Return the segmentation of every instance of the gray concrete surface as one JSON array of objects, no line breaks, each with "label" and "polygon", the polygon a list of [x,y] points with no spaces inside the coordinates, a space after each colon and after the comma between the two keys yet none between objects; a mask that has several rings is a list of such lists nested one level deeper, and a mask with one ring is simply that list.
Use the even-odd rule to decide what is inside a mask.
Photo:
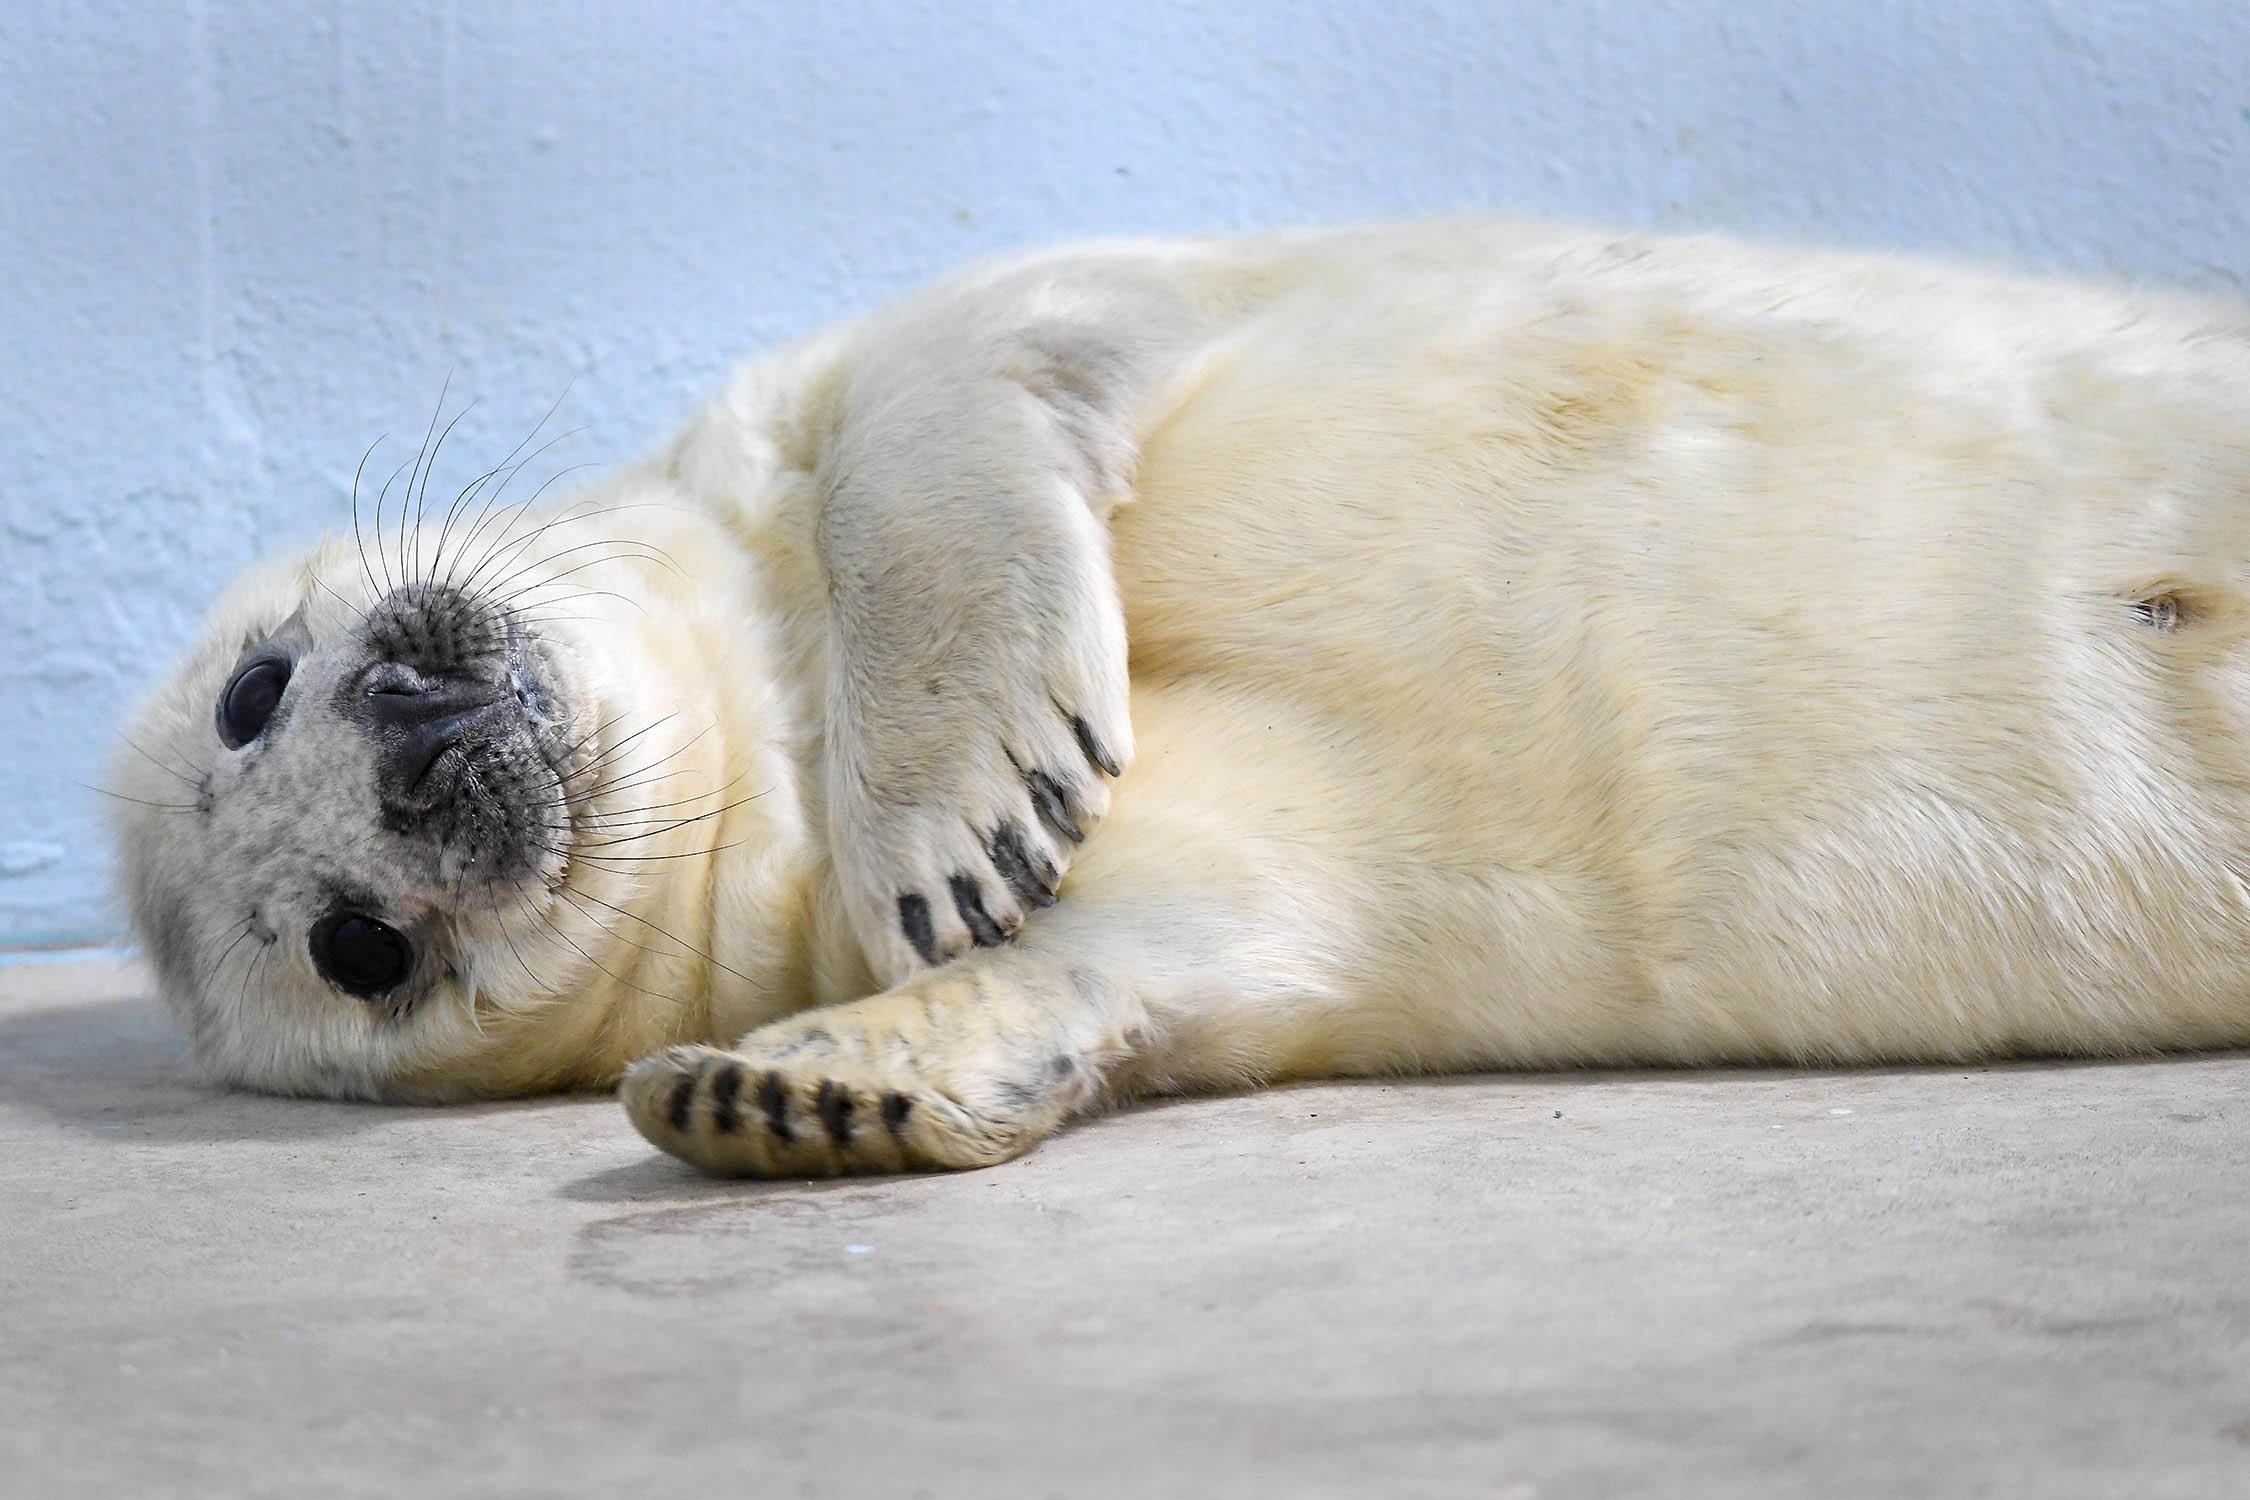
[{"label": "gray concrete surface", "polygon": [[740,1496],[2132,1496],[2250,1496],[2250,1057],[1859,1072],[1588,1075],[1321,1086],[1151,1108],[1078,1129],[1011,1166],[967,1176],[827,1185],[707,1183],[645,1149],[606,1100],[421,1112],[221,1096],[197,1083],[166,1021],[120,969],[0,969],[0,1489],[10,1496],[548,1496],[615,1491]]}]

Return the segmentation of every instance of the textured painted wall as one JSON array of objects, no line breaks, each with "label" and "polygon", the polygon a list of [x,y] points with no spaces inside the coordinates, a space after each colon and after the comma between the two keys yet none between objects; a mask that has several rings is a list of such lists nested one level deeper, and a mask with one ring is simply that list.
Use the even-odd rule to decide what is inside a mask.
[{"label": "textured painted wall", "polygon": [[616,462],[659,434],[738,356],[874,301],[969,255],[1086,233],[1204,229],[1478,208],[1659,226],[1705,225],[2238,286],[2250,268],[2250,7],[2183,0],[1692,0],[1234,0],[987,4],[967,0],[444,6],[425,0],[12,0],[0,10],[0,891],[0,947],[99,941],[115,933],[93,795],[116,716],[181,642],[224,574],[257,551],[337,520],[353,462],[378,431],[418,431],[443,381],[485,403],[459,430],[462,454],[503,452],[573,376],[566,461]]}]

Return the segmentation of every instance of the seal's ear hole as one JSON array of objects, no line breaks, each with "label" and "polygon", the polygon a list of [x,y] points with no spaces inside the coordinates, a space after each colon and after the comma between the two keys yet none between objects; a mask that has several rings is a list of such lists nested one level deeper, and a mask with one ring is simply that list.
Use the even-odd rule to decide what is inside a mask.
[{"label": "seal's ear hole", "polygon": [[2131,618],[2137,626],[2161,634],[2178,634],[2207,627],[2239,626],[2250,622],[2250,604],[2231,589],[2164,576],[2124,592]]},{"label": "seal's ear hole", "polygon": [[2166,633],[2176,631],[2183,623],[2186,611],[2180,595],[2165,591],[2137,601],[2131,607],[2138,622],[2145,627]]}]

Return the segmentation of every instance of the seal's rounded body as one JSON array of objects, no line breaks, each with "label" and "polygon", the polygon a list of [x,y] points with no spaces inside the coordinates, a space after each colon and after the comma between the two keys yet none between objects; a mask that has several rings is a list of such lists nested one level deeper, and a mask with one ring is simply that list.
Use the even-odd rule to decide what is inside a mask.
[{"label": "seal's rounded body", "polygon": [[1316,968],[1290,1002],[1221,1006],[1168,1066],[1244,1056],[1288,1073],[1608,1061],[1867,1060],[2225,1044],[2250,1040],[2250,614],[2243,609],[2250,529],[2250,345],[2161,320],[2106,326],[2068,292],[2017,324],[1976,285],[1932,286],[1900,274],[1800,296],[1758,256],[1696,294],[1664,285],[1661,267],[1549,289],[1487,288],[1460,306],[1380,292],[1366,309],[1293,319],[1220,352],[1144,438],[1139,501],[1115,521],[1116,566],[1130,626],[1140,762],[1075,878],[1145,881],[1162,864],[1175,891],[1256,911],[1265,969]]},{"label": "seal's rounded body", "polygon": [[495,1008],[468,982],[446,1004],[480,1024],[396,1054],[372,1092],[466,1093],[594,1080],[668,1042],[625,1082],[632,1118],[658,1144],[720,1171],[870,1170],[997,1160],[1102,1100],[1287,1076],[1589,1062],[1854,1061],[2127,1050],[2250,1042],[2250,725],[2250,325],[2233,309],[1900,262],[1458,224],[1062,253],[971,274],[750,371],[658,458],[596,494],[672,565],[615,558],[605,578],[643,617],[541,627],[589,724],[617,681],[714,705],[696,760],[712,783],[757,772],[759,801],[679,828],[629,798],[602,826],[652,828],[649,862],[604,871],[605,845],[573,824],[564,886],[601,901],[540,957],[565,975]]}]

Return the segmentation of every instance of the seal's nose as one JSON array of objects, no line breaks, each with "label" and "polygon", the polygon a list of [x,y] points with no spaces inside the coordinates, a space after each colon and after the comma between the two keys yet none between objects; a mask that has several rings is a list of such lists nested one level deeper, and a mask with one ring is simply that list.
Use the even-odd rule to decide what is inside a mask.
[{"label": "seal's nose", "polygon": [[408,793],[420,786],[438,760],[452,748],[475,735],[481,725],[499,711],[507,695],[504,689],[487,683],[441,680],[434,685],[377,688],[367,695],[380,740],[381,767],[386,784]]}]

